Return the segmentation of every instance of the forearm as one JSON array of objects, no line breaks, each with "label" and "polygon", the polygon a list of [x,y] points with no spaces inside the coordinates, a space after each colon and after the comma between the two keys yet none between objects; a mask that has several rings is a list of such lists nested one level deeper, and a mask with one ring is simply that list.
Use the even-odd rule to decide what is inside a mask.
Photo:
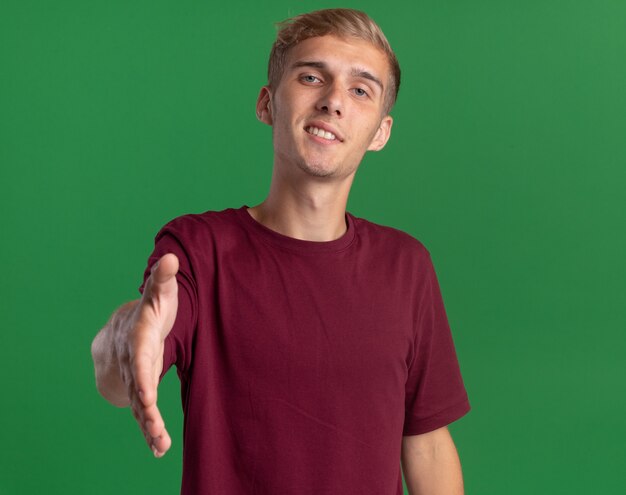
[{"label": "forearm", "polygon": [[130,404],[127,388],[120,374],[120,368],[116,348],[115,338],[127,334],[133,317],[133,311],[140,300],[136,300],[125,304],[115,311],[107,323],[96,336],[92,342],[91,351],[94,364],[97,389],[102,396],[113,405],[120,407],[126,407]]},{"label": "forearm", "polygon": [[404,477],[410,495],[463,495],[464,491],[461,467],[456,448],[447,428],[440,429],[423,435],[409,436],[403,437],[402,450],[402,464]]}]

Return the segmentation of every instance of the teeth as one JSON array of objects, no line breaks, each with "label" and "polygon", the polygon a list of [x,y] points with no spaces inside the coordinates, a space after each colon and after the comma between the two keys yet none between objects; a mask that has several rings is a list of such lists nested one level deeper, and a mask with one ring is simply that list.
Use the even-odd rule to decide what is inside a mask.
[{"label": "teeth", "polygon": [[328,140],[335,140],[336,136],[330,132],[326,131],[323,130],[313,126],[310,126],[305,130],[309,133]]}]

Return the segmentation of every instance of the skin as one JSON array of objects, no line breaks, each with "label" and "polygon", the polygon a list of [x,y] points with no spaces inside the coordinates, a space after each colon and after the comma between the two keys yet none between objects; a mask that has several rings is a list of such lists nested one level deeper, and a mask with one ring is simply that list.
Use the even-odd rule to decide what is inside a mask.
[{"label": "skin", "polygon": [[463,495],[464,489],[461,466],[456,448],[447,427],[445,427],[419,435],[404,436],[402,441],[401,462],[406,485],[410,495]]},{"label": "skin", "polygon": [[[363,40],[354,39],[346,40],[331,35],[308,39],[298,44],[288,52],[283,75],[277,88],[262,87],[257,102],[257,118],[273,128],[274,165],[271,185],[267,200],[250,210],[250,214],[258,221],[285,235],[302,239],[325,241],[339,238],[346,230],[344,218],[349,192],[357,169],[366,151],[379,151],[389,140],[393,119],[383,113],[386,84],[389,79],[389,67],[384,53]],[[334,140],[328,140],[309,134],[305,129],[311,125],[326,128],[338,137]],[[380,81],[381,86],[365,75]]]},{"label": "skin", "polygon": [[178,303],[178,287],[175,276],[178,270],[178,258],[172,254],[166,254],[154,265],[145,285],[144,292],[140,299],[127,303],[117,310],[102,330],[96,335],[91,348],[95,369],[97,387],[102,396],[117,407],[129,407],[155,457],[162,457],[172,444],[157,404],[157,394],[158,380],[163,367],[163,352],[165,338],[174,324]]},{"label": "skin", "polygon": [[[323,36],[302,41],[288,52],[284,72],[277,87],[262,86],[256,104],[257,119],[272,127],[274,158],[271,186],[265,201],[247,211],[253,218],[270,229],[293,238],[316,241],[329,241],[341,237],[346,232],[345,209],[354,176],[365,153],[382,149],[389,139],[393,121],[384,111],[384,98],[390,76],[390,70],[384,52],[362,40]],[[142,298],[126,304],[116,311],[94,340],[92,348],[98,390],[111,403],[120,407],[129,406],[149,446],[157,457],[164,455],[172,443],[157,405],[158,379],[162,371],[164,341],[175,320],[177,305],[177,282],[178,260],[172,253],[161,258],[148,277]],[[427,434],[403,437],[402,464],[410,494],[459,494],[463,492],[460,466],[454,445],[446,427]],[[306,132],[312,125],[333,133],[337,139],[328,139]]]}]

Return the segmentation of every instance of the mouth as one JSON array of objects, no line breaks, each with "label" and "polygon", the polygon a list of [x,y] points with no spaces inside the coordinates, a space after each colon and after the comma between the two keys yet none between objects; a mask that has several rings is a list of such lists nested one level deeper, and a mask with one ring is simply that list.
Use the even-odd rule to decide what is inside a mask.
[{"label": "mouth", "polygon": [[308,134],[315,137],[318,142],[325,143],[343,143],[343,136],[332,126],[322,120],[313,120],[306,123],[303,130]]},{"label": "mouth", "polygon": [[337,137],[332,133],[319,128],[314,126],[305,127],[305,131],[310,134],[326,140],[332,141],[337,140]]}]

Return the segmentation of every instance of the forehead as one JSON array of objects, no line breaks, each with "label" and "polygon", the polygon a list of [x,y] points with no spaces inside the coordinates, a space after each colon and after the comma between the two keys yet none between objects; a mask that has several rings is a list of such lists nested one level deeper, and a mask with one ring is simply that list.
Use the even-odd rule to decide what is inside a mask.
[{"label": "forehead", "polygon": [[303,61],[322,61],[330,68],[334,70],[344,70],[348,72],[355,68],[363,68],[373,73],[381,79],[386,81],[390,74],[390,70],[386,54],[378,47],[363,39],[350,37],[340,37],[333,35],[309,38],[292,47],[287,54],[285,67],[288,71],[294,64]]}]

